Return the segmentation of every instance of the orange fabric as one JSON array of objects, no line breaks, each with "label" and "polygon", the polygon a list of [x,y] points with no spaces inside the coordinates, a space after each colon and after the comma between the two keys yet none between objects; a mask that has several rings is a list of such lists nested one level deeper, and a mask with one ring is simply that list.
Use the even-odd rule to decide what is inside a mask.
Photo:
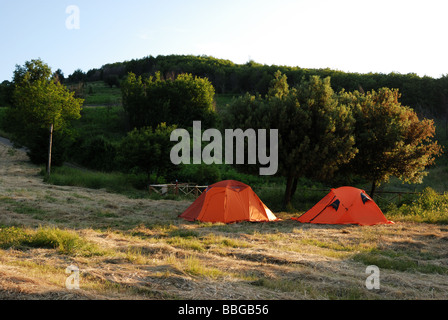
[{"label": "orange fabric", "polygon": [[232,180],[225,180],[210,186],[179,216],[189,221],[217,222],[230,223],[241,221],[274,221],[278,219],[272,212],[259,198],[255,193],[250,186],[240,182]]},{"label": "orange fabric", "polygon": [[388,224],[393,224],[393,222],[387,220],[381,210],[371,198],[367,194],[364,190],[351,187],[342,187],[337,189],[333,189],[321,200],[314,206],[300,217],[292,219],[305,223],[328,224],[352,224],[365,225]]}]

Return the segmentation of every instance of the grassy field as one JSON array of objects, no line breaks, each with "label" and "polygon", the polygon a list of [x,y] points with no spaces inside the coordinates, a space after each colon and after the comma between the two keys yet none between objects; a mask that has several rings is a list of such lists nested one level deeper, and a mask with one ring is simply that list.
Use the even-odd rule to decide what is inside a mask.
[{"label": "grassy field", "polygon": [[[275,212],[283,220],[275,223],[245,223],[231,224],[189,223],[177,217],[193,200],[156,200],[145,198],[134,198],[100,189],[51,185],[43,183],[39,168],[30,164],[25,154],[0,144],[0,299],[7,299],[270,299],[277,300],[300,299],[448,299],[448,257],[445,250],[448,239],[448,226],[438,223],[422,223],[399,218],[395,224],[369,227],[316,225],[301,224],[288,218],[301,213]],[[374,264],[381,269],[381,286],[379,290],[367,290],[366,285],[366,267]],[[80,269],[80,290],[68,290],[65,285],[68,276],[64,271],[72,264]],[[435,202],[422,199],[422,209],[437,210],[426,206]]]},{"label": "grassy field", "polygon": [[[272,223],[239,223],[231,225],[187,222],[177,217],[194,201],[193,197],[162,197],[148,194],[142,187],[142,177],[138,175],[88,170],[67,165],[53,170],[51,180],[44,181],[41,167],[30,164],[25,153],[0,144],[0,299],[250,299],[294,300],[299,299],[448,299],[448,256],[445,249],[448,243],[448,196],[440,193],[446,191],[448,171],[445,158],[440,159],[437,166],[430,168],[422,184],[408,186],[395,179],[379,187],[379,191],[419,191],[422,195],[380,196],[375,199],[385,214],[396,224],[367,227],[302,224],[290,219],[306,211],[326,194],[327,186],[301,179],[293,202],[295,209],[288,212],[280,211],[285,183],[280,179],[263,179],[239,173],[226,165],[219,168],[219,178],[240,180],[251,185],[258,195],[283,220]],[[85,86],[86,103],[81,120],[73,125],[83,139],[99,136],[112,143],[120,140],[126,132],[124,115],[118,98],[119,89],[106,87],[102,82]],[[366,267],[377,265],[381,271],[381,286],[379,290],[366,289]],[[80,269],[80,290],[68,290],[66,268],[73,265]],[[223,108],[233,97],[219,94],[216,98],[217,109]],[[446,139],[441,129],[442,144]],[[369,185],[359,185],[367,190]],[[0,108],[0,118],[4,109]]]},{"label": "grassy field", "polygon": [[107,86],[103,81],[98,81],[96,82],[90,82],[85,84],[83,88],[84,100],[85,98],[84,104],[87,106],[98,106],[96,105],[110,106],[121,105],[121,101],[122,97],[120,88]]}]

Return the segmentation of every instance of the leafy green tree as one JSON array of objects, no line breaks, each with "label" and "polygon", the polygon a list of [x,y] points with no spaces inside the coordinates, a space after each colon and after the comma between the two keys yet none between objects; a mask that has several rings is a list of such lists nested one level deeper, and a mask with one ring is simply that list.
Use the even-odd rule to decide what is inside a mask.
[{"label": "leafy green tree", "polygon": [[274,76],[276,78],[271,81],[270,86],[268,90],[268,97],[273,98],[281,98],[288,95],[289,91],[289,86],[287,80],[287,76],[282,74],[280,71],[277,71]]},{"label": "leafy green tree", "polygon": [[223,121],[223,125],[237,128],[270,129],[278,129],[279,137],[278,153],[279,167],[278,174],[286,177],[286,185],[284,203],[285,207],[289,208],[297,179],[301,177],[308,177],[321,180],[330,180],[339,167],[352,159],[356,152],[353,130],[354,119],[349,108],[345,105],[339,103],[337,95],[333,91],[330,84],[330,78],[322,79],[316,76],[311,77],[308,81],[303,80],[299,87],[289,88],[286,76],[277,72],[266,97],[246,95],[234,101],[229,107]]},{"label": "leafy green tree", "polygon": [[[53,78],[50,67],[41,60],[37,59],[26,62],[24,66],[17,66],[14,75],[13,106],[7,111],[8,127],[13,134],[13,141],[19,145],[23,145],[30,148],[30,153],[36,152],[41,154],[43,150],[36,150],[32,147],[43,145],[37,141],[45,137],[41,130],[47,130],[46,139],[48,141],[47,160],[47,174],[50,175],[51,169],[52,148],[54,132],[62,133],[67,131],[69,121],[80,118],[80,112],[83,100],[74,98],[72,93]],[[40,159],[43,158],[32,154],[31,159]]]},{"label": "leafy green tree", "polygon": [[115,86],[118,88],[120,87],[120,81],[118,76],[116,75],[110,75],[105,77],[104,81],[111,89],[114,85]]},{"label": "leafy green tree", "polygon": [[12,97],[13,87],[12,82],[5,80],[0,85],[0,107],[3,107],[10,106],[12,101]]},{"label": "leafy green tree", "polygon": [[65,78],[63,73],[61,69],[56,70],[53,74],[53,78],[55,79],[55,81],[61,82],[59,83],[64,84]]},{"label": "leafy green tree", "polygon": [[71,158],[75,160],[75,162],[87,167],[88,168],[108,172],[114,171],[117,167],[115,159],[117,152],[117,148],[116,143],[111,142],[106,138],[100,135],[95,135],[86,140],[82,139],[77,139],[70,150]]},{"label": "leafy green tree", "polygon": [[[283,173],[287,178],[287,184],[285,196],[285,204],[289,203],[299,177],[303,176],[323,181],[330,181],[339,168],[353,159],[357,151],[353,133],[354,119],[350,109],[345,105],[340,103],[337,96],[332,89],[329,77],[322,79],[317,76],[313,76],[307,81],[303,81],[291,94],[296,97],[295,104],[296,111],[295,120],[291,118],[284,109],[278,120],[279,128],[291,128],[291,130],[286,130],[279,134],[280,144],[279,149],[283,150],[279,157],[285,157],[288,162],[283,167]],[[291,103],[286,104],[286,108],[291,108]]]},{"label": "leafy green tree", "polygon": [[118,161],[122,164],[122,168],[129,170],[137,170],[147,175],[148,186],[151,182],[151,174],[156,173],[156,182],[158,177],[169,172],[173,172],[177,169],[172,163],[170,159],[170,154],[173,144],[170,140],[171,133],[177,126],[168,126],[163,122],[154,129],[151,127],[144,127],[139,129],[135,128],[127,134],[127,135],[122,141],[118,149]]},{"label": "leafy green tree", "polygon": [[214,123],[215,119],[214,98],[214,89],[210,82],[204,78],[194,77],[190,74],[180,74],[174,80],[170,79],[163,80],[160,73],[145,79],[138,77],[131,72],[122,84],[123,106],[129,117],[131,127],[141,128],[147,126],[155,127],[162,122],[168,125],[178,125],[184,127],[191,127],[194,120],[198,120],[202,121],[204,126],[209,126]]},{"label": "leafy green tree", "polygon": [[432,139],[435,133],[434,121],[426,119],[420,120],[414,110],[406,106],[401,105],[399,101],[400,95],[397,89],[382,88],[377,91],[372,90],[364,94],[357,91],[352,93],[340,92],[340,99],[346,103],[352,108],[356,121],[355,127],[356,147],[359,151],[348,167],[350,171],[370,181],[372,185],[370,196],[373,197],[377,185],[388,181],[390,177],[394,176],[406,182],[420,183],[426,174],[425,168],[434,163],[435,158],[443,151],[438,143]]},{"label": "leafy green tree", "polygon": [[76,69],[72,74],[68,76],[68,82],[72,83],[76,83],[83,82],[86,80],[86,74],[80,69]]}]

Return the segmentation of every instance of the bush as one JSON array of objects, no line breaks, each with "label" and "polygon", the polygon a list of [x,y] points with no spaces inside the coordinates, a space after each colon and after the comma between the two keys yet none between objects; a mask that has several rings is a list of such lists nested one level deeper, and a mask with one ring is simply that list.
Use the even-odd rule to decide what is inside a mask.
[{"label": "bush", "polygon": [[114,85],[115,86],[118,88],[120,87],[120,81],[118,76],[116,75],[108,75],[104,80],[104,81],[111,89]]},{"label": "bush", "polygon": [[173,142],[170,141],[170,134],[177,127],[173,126],[168,126],[164,123],[160,123],[154,130],[152,127],[144,127],[139,129],[135,129],[127,134],[122,140],[118,148],[118,161],[121,169],[125,172],[133,171],[147,174],[148,185],[154,181],[151,175],[155,174],[157,182],[159,177],[173,174],[178,169],[172,163],[170,159],[170,153]]},{"label": "bush", "polygon": [[421,195],[413,202],[409,204],[405,203],[399,207],[395,205],[390,205],[387,210],[387,213],[392,219],[404,221],[409,221],[442,224],[448,224],[448,194],[439,194],[429,187],[424,189]]},{"label": "bush", "polygon": [[115,163],[115,159],[117,154],[117,148],[114,144],[110,142],[105,138],[101,136],[97,136],[90,139],[84,140],[79,140],[74,146],[75,151],[72,156],[75,161],[80,164],[86,167],[91,169],[109,172],[113,170],[116,167]]},{"label": "bush", "polygon": [[[27,149],[28,149],[27,154],[29,157],[31,162],[38,165],[46,164],[48,160],[49,132],[47,129],[38,128],[40,129],[35,129],[33,134],[28,138]],[[56,130],[53,135],[52,153],[51,158],[53,166],[62,166],[67,159],[67,153],[72,141],[70,134],[66,134],[67,131],[61,132]]]},{"label": "bush", "polygon": [[100,255],[105,254],[97,246],[83,239],[77,234],[74,232],[63,230],[52,227],[41,227],[34,231],[34,230],[25,229],[14,227],[0,229],[0,247],[5,249],[14,247],[15,248],[25,248],[29,247],[34,248],[43,248],[56,249],[59,253],[73,256],[76,255],[87,256]]},{"label": "bush", "polygon": [[221,177],[221,173],[217,165],[212,165],[200,164],[198,165],[182,165],[177,176],[177,180],[180,182],[184,182],[195,183],[199,185],[208,185],[213,184],[222,180]]},{"label": "bush", "polygon": [[423,210],[433,210],[440,211],[447,210],[448,208],[448,195],[446,194],[441,195],[431,188],[427,186],[423,191],[421,195],[417,200],[416,202],[417,206],[421,208]]}]

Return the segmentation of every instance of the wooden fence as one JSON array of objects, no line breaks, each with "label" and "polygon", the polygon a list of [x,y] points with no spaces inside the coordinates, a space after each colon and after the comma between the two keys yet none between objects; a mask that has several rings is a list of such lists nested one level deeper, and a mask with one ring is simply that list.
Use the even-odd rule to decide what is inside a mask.
[{"label": "wooden fence", "polygon": [[197,197],[201,195],[202,193],[208,186],[190,185],[186,183],[178,183],[176,184],[157,184],[149,186],[149,193],[156,193],[162,195],[172,194],[177,195],[193,195]]}]

